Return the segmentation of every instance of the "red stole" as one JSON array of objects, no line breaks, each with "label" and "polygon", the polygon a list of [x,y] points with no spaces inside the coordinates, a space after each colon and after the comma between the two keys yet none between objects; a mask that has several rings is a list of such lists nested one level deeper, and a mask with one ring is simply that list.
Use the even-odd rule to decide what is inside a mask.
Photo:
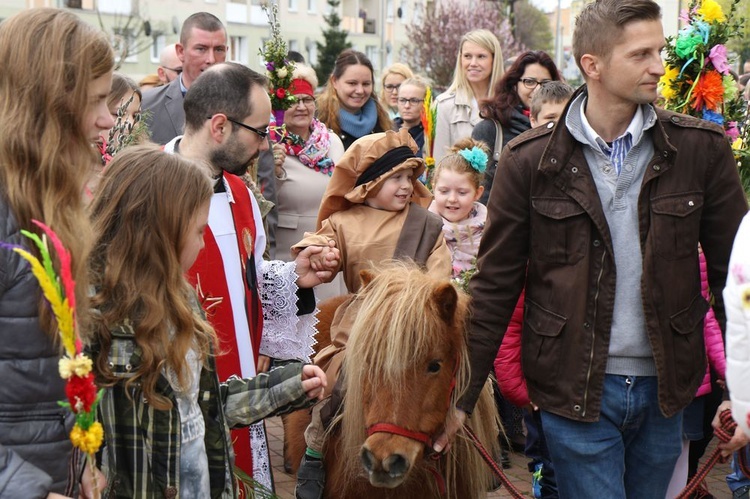
[{"label": "red stole", "polygon": [[[216,361],[219,380],[225,380],[232,375],[242,376],[240,357],[236,341],[236,333],[222,256],[211,229],[207,226],[204,237],[205,247],[200,253],[196,261],[188,272],[188,279],[198,292],[202,306],[219,339],[220,351]],[[255,275],[255,261],[253,253],[256,236],[256,228],[249,191],[240,178],[225,172],[224,177],[229,186],[234,202],[230,204],[242,266],[242,278],[245,291],[245,307],[254,355],[253,364],[257,365],[258,355],[262,333],[263,315]],[[248,427],[232,431],[237,466],[248,474],[253,476],[252,457],[250,446],[250,437]]]}]

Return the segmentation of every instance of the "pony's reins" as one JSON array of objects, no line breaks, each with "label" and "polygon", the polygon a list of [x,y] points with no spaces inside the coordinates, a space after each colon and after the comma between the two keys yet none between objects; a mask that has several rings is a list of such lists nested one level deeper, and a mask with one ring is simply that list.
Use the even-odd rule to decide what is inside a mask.
[{"label": "pony's reins", "polygon": [[[686,499],[692,495],[697,489],[699,485],[706,477],[715,464],[721,459],[721,449],[716,448],[710,456],[682,491],[675,499]],[[733,419],[731,414],[731,410],[726,409],[719,414],[720,422],[720,427],[714,429],[714,434],[720,441],[725,443],[731,440],[737,425]],[[745,476],[750,477],[750,467],[747,462],[745,452],[738,452],[738,463],[742,472]]]},{"label": "pony's reins", "polygon": [[471,428],[466,424],[464,424],[463,428],[487,465],[489,466],[495,476],[499,479],[501,484],[506,487],[506,488],[514,499],[524,499],[525,497],[511,482],[479,440],[478,438]]}]

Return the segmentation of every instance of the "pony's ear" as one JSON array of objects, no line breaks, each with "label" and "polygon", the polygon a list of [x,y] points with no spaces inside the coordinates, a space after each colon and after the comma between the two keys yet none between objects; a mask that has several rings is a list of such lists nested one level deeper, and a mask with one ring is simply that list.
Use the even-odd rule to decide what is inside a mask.
[{"label": "pony's ear", "polygon": [[375,278],[376,274],[371,270],[367,269],[362,269],[359,273],[362,285],[361,287],[363,288],[366,286]]},{"label": "pony's ear", "polygon": [[442,319],[447,323],[451,323],[453,320],[456,312],[458,301],[458,295],[455,286],[450,283],[444,283],[437,287],[433,292],[433,298],[437,304],[439,313]]}]

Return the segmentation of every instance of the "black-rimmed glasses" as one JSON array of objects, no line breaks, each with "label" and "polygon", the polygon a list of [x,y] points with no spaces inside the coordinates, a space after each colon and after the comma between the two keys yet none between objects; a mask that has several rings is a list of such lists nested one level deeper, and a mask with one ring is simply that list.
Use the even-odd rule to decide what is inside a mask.
[{"label": "black-rimmed glasses", "polygon": [[181,67],[171,68],[166,66],[162,66],[162,68],[172,71],[178,74],[181,74],[183,70],[183,68]]},{"label": "black-rimmed glasses", "polygon": [[529,89],[533,89],[540,85],[543,85],[550,82],[551,80],[546,79],[541,81],[534,78],[521,78],[520,81],[525,87]]},{"label": "black-rimmed glasses", "polygon": [[414,106],[422,104],[424,101],[424,99],[410,98],[398,98],[398,103],[405,105],[409,104]]},{"label": "black-rimmed glasses", "polygon": [[[261,130],[226,116],[227,120],[258,135],[262,139],[266,139],[269,133],[268,126],[265,130]],[[214,116],[210,116],[206,119],[212,119]]]}]

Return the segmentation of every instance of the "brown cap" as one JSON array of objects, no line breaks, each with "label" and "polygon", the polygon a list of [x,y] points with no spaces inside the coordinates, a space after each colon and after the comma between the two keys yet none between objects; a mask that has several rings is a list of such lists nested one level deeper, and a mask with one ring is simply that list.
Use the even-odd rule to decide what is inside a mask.
[{"label": "brown cap", "polygon": [[366,135],[355,141],[344,154],[336,165],[322,200],[319,212],[317,226],[319,230],[322,222],[336,212],[345,210],[356,204],[361,204],[373,191],[377,192],[378,188],[383,181],[394,173],[406,169],[414,169],[412,180],[414,187],[412,201],[424,206],[428,205],[432,198],[432,193],[417,179],[424,171],[424,163],[422,159],[414,156],[408,157],[372,179],[358,185],[358,179],[363,178],[363,174],[376,163],[387,154],[405,146],[411,150],[412,155],[417,152],[418,147],[406,129],[402,128],[399,132],[391,131]]}]

